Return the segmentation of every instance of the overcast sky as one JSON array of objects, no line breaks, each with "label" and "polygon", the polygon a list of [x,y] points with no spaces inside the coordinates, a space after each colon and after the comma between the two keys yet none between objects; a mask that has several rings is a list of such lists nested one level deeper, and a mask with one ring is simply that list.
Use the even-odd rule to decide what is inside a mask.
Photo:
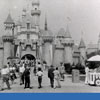
[{"label": "overcast sky", "polygon": [[[82,35],[86,44],[91,43],[89,42],[97,43],[98,39],[98,36],[100,32],[100,0],[40,0],[40,8],[42,12],[41,15],[41,20],[40,25],[41,23],[41,28],[45,27],[44,26],[45,13],[47,13],[48,25],[49,27],[55,35],[60,29],[60,28],[64,28],[66,30],[67,23],[69,26],[70,32],[72,36],[72,38],[76,41],[74,42],[79,42]],[[26,2],[28,2],[31,9],[31,4],[32,0],[0,0],[0,35],[3,35],[4,33],[3,23],[5,20],[9,12],[9,10],[12,15],[13,19],[18,19],[18,16],[21,16],[22,10],[24,8],[27,6]],[[69,20],[68,21],[68,16],[71,19]],[[82,34],[82,30],[83,32],[83,37]]]}]

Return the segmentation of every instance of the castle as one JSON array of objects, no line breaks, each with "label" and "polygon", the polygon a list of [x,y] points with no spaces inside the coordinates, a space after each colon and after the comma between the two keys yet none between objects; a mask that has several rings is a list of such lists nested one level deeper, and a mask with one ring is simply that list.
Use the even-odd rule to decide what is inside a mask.
[{"label": "castle", "polygon": [[51,30],[48,29],[47,19],[45,17],[45,25],[44,29],[40,29],[40,19],[41,11],[39,8],[40,4],[39,0],[34,0],[32,3],[32,10],[30,11],[26,11],[28,10],[24,8],[22,12],[22,16],[21,20],[18,20],[17,23],[15,23],[10,14],[8,16],[4,23],[5,31],[6,35],[2,36],[1,40],[0,41],[0,66],[7,64],[9,56],[10,57],[19,57],[20,59],[24,59],[26,58],[32,60],[39,59],[47,62],[47,65],[51,65],[52,64],[55,66],[59,66],[61,62],[65,63],[69,63],[72,65],[73,63],[76,64],[79,62],[81,62],[84,66],[84,62],[86,59],[86,47],[83,39],[82,38],[79,45],[75,45],[74,41],[71,36],[70,33],[68,26],[66,32],[62,27],[59,31],[57,35],[54,35]]}]

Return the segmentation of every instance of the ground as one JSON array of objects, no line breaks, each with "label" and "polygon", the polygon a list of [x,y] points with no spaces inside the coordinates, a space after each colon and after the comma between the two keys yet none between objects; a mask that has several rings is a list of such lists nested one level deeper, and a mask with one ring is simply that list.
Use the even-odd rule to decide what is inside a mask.
[{"label": "ground", "polygon": [[54,89],[50,87],[49,79],[48,79],[47,75],[47,71],[44,71],[43,82],[42,84],[43,88],[39,89],[38,90],[38,86],[37,77],[33,75],[32,71],[33,72],[31,69],[32,73],[31,71],[31,83],[32,89],[24,89],[24,85],[19,85],[19,78],[14,81],[16,82],[12,85],[11,86],[11,90],[9,90],[5,89],[4,91],[0,91],[2,93],[96,93],[98,92],[99,94],[100,90],[100,87],[86,85],[84,84],[84,80],[85,76],[83,75],[80,76],[80,82],[78,83],[72,83],[72,76],[70,75],[65,75],[65,81],[61,81],[61,83],[62,87],[60,88]]}]

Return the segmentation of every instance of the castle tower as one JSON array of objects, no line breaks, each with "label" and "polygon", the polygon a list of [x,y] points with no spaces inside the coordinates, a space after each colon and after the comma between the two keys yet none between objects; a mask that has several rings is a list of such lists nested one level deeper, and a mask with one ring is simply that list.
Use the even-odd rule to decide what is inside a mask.
[{"label": "castle tower", "polygon": [[4,47],[4,58],[3,62],[4,60],[3,64],[6,65],[8,61],[7,62],[7,58],[12,56],[12,51],[11,53],[12,49],[11,46],[12,48],[13,37],[11,36],[3,36],[2,39],[3,37],[3,41],[4,45],[3,43]]},{"label": "castle tower", "polygon": [[60,66],[60,63],[64,63],[64,46],[61,44],[64,38],[65,34],[65,30],[62,28],[61,28],[58,33],[54,41],[54,55],[53,59],[54,57],[53,61],[53,65],[56,66]]},{"label": "castle tower", "polygon": [[20,33],[21,31],[21,25],[20,16],[17,22],[17,33]]},{"label": "castle tower", "polygon": [[98,50],[100,50],[100,32],[99,34],[98,45]]},{"label": "castle tower", "polygon": [[47,63],[47,64],[49,67],[52,63],[53,57],[53,44],[52,46],[53,40],[53,35],[51,31],[49,29],[48,31],[47,22],[47,18],[45,21],[45,25],[44,29],[45,29],[43,32],[44,36],[43,34],[43,49],[44,47],[43,51],[44,59]]},{"label": "castle tower", "polygon": [[67,32],[66,30],[64,41],[63,39],[62,43],[64,46],[64,63],[70,63],[72,66],[73,62],[73,54],[72,50],[73,48],[74,42],[71,37],[68,26],[67,27]]},{"label": "castle tower", "polygon": [[40,16],[41,12],[39,8],[40,4],[39,0],[33,0],[32,5],[33,9],[31,10],[31,14],[33,17],[33,21],[36,27],[39,28],[40,22]]},{"label": "castle tower", "polygon": [[44,30],[48,30],[47,19],[46,15],[45,17],[45,25]]},{"label": "castle tower", "polygon": [[81,39],[80,44],[79,44],[80,56],[80,60],[82,65],[85,65],[86,55],[86,47],[84,42],[82,38]]},{"label": "castle tower", "polygon": [[4,21],[5,27],[6,35],[2,37],[3,41],[4,49],[4,58],[3,62],[4,60],[3,64],[7,64],[7,58],[12,56],[12,50],[13,52],[12,48],[13,38],[13,33],[14,21],[12,19],[10,14],[8,14],[8,16],[5,22]]},{"label": "castle tower", "polygon": [[44,47],[44,60],[46,61],[48,66],[50,66],[52,63],[52,59],[53,55],[52,51],[53,53],[52,48],[53,50],[52,46],[53,38],[51,37],[43,37]]},{"label": "castle tower", "polygon": [[10,14],[11,13],[9,13],[7,18],[5,22],[4,21],[6,35],[9,36],[13,35],[13,31],[12,31],[14,26],[14,22]]}]

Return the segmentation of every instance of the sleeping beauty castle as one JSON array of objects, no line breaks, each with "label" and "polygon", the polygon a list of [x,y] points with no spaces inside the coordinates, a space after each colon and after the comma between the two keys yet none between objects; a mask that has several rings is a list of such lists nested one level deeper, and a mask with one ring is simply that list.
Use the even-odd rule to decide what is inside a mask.
[{"label": "sleeping beauty castle", "polygon": [[86,59],[86,47],[83,39],[81,37],[80,44],[78,45],[75,44],[73,39],[72,38],[68,26],[66,30],[65,31],[62,27],[56,35],[49,29],[48,28],[47,18],[45,18],[44,27],[44,29],[41,29],[40,26],[40,18],[41,12],[40,7],[39,9],[40,4],[39,0],[33,0],[32,4],[32,8],[30,11],[24,8],[22,11],[22,14],[21,19],[20,19],[16,22],[13,20],[11,14],[8,14],[8,16],[6,20],[4,22],[5,31],[5,35],[3,36],[2,37],[0,41],[0,66],[7,64],[9,56],[10,57],[17,57],[20,59],[26,59],[26,58],[30,60],[41,59],[39,60],[44,61],[49,65],[53,64],[55,66],[59,66],[61,62],[65,63],[76,64],[80,62],[82,64],[84,64],[84,62]]}]

